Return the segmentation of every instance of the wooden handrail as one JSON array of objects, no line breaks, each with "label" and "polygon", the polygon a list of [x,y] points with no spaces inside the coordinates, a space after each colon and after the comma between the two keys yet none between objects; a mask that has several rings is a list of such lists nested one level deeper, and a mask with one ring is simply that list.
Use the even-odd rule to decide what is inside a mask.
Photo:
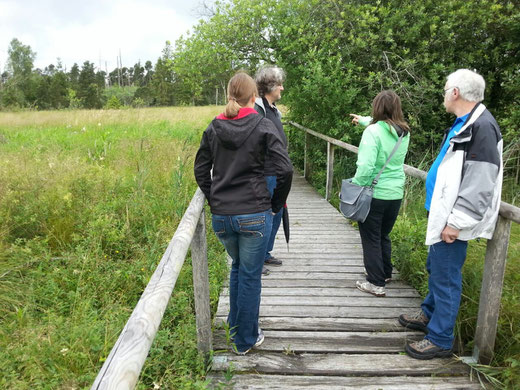
[{"label": "wooden handrail", "polygon": [[[501,201],[498,220],[492,240],[488,240],[485,258],[483,278],[482,282],[475,339],[475,346],[473,352],[473,361],[485,364],[489,364],[493,356],[500,305],[510,232],[512,222],[520,223],[520,208],[505,202]],[[330,200],[332,192],[332,184],[334,164],[334,145],[358,154],[358,148],[342,141],[327,136],[292,121],[286,123],[305,132],[304,157],[304,175],[307,180],[309,173],[308,148],[308,135],[314,136],[327,142],[326,200]],[[404,164],[404,172],[408,175],[425,181],[427,173],[414,167]]]},{"label": "wooden handrail", "polygon": [[212,349],[209,293],[209,282],[206,249],[206,243],[204,213],[203,209],[205,198],[201,190],[197,189],[182,219],[162,258],[125,326],[90,389],[133,389],[137,383],[140,373],[158,329],[188,250],[191,243],[195,302],[197,324],[198,346],[200,352],[207,353]]}]

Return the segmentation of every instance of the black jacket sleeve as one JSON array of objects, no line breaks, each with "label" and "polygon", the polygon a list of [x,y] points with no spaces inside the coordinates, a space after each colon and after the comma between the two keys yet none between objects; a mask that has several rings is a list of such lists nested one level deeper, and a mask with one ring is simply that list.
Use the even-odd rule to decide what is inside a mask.
[{"label": "black jacket sleeve", "polygon": [[283,207],[287,199],[291,187],[292,181],[293,169],[287,150],[284,146],[284,143],[275,126],[270,120],[264,120],[267,122],[268,130],[266,134],[266,147],[276,171],[277,182],[271,202],[272,210],[275,214]]},{"label": "black jacket sleeve", "polygon": [[198,185],[204,194],[210,205],[211,202],[210,195],[211,191],[212,179],[211,174],[211,170],[213,166],[213,160],[210,145],[208,138],[208,128],[203,134],[199,149],[196,155],[194,166],[194,174]]}]

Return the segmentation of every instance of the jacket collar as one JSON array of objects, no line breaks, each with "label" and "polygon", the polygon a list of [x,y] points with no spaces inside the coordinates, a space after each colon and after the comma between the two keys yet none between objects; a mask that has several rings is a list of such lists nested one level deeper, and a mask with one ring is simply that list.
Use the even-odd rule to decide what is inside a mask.
[{"label": "jacket collar", "polygon": [[258,114],[258,112],[253,108],[247,107],[243,107],[245,108],[240,108],[238,115],[236,117],[230,118],[226,117],[223,113],[217,116],[216,119],[225,120],[235,120],[240,119],[248,115],[253,114]]},{"label": "jacket collar", "polygon": [[477,103],[468,116],[464,124],[458,134],[451,139],[452,142],[457,143],[461,143],[466,142],[470,140],[472,136],[472,125],[483,113],[486,109],[485,105],[481,103]]}]

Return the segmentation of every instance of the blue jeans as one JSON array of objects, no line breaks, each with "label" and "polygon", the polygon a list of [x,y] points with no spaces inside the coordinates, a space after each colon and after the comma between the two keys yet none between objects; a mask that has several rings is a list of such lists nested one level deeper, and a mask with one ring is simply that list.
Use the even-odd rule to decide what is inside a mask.
[{"label": "blue jeans", "polygon": [[442,241],[430,246],[426,265],[429,276],[428,284],[429,288],[429,292],[421,306],[424,313],[430,320],[427,326],[428,334],[424,337],[443,349],[452,349],[454,338],[454,328],[459,308],[462,289],[462,268],[465,261],[468,242],[457,240],[450,244]]},{"label": "blue jeans", "polygon": [[212,215],[212,222],[213,230],[226,249],[232,260],[229,289],[230,301],[230,311],[228,317],[228,322],[234,342],[238,351],[242,352],[252,347],[256,342],[258,334],[258,324],[261,288],[261,276],[267,239],[271,231],[272,219],[272,211],[267,211],[253,214],[228,216]]},{"label": "blue jeans", "polygon": [[[276,235],[280,226],[281,221],[282,217],[283,209],[281,209],[275,216],[274,214],[272,225],[270,237],[269,236],[264,261],[269,259],[273,256],[269,253],[273,250]],[[276,187],[276,176],[266,176],[265,179],[266,179],[267,187],[271,197],[272,198],[274,191]]]}]

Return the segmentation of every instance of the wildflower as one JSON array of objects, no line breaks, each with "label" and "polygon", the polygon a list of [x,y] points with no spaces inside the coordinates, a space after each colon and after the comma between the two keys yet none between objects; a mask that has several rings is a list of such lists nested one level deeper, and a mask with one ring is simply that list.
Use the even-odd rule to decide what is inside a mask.
[{"label": "wildflower", "polygon": [[60,350],[60,354],[61,352],[64,356],[66,353],[66,351],[67,353],[69,349],[68,348],[64,348]]}]

